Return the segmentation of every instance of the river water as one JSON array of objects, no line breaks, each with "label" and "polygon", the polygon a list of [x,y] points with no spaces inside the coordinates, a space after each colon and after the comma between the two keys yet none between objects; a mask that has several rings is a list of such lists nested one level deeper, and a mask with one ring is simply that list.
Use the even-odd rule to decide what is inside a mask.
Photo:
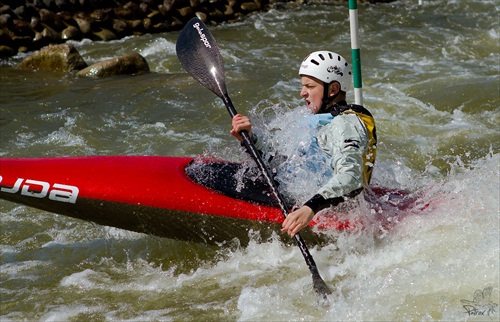
[{"label": "river water", "polygon": [[[1,223],[0,242],[0,316],[2,320],[81,321],[127,320],[134,321],[250,321],[419,320],[424,321],[499,320],[500,145],[499,80],[500,70],[498,1],[446,0],[405,0],[389,4],[359,5],[364,101],[377,120],[379,145],[374,184],[417,191],[432,205],[418,215],[408,216],[382,237],[365,232],[334,232],[336,243],[310,249],[327,284],[333,289],[328,308],[318,304],[311,286],[311,277],[298,248],[275,238],[240,247],[237,242],[221,247],[182,242],[104,227],[0,200]],[[178,32],[129,38],[106,43],[85,41],[74,43],[88,64],[136,50],[146,58],[153,72],[144,75],[98,79],[77,79],[68,75],[21,71],[14,68],[22,57],[2,62],[0,69],[0,156],[5,157],[37,157],[91,155],[151,155],[196,156],[204,153],[236,161],[246,157],[230,133],[230,120],[222,101],[183,72],[174,50]],[[252,15],[240,23],[211,27],[224,59],[229,94],[238,111],[254,115],[257,128],[271,122],[286,130],[286,123],[272,115],[287,115],[304,106],[299,97],[298,65],[308,52],[321,49],[333,50],[351,59],[347,5],[312,5]]]}]

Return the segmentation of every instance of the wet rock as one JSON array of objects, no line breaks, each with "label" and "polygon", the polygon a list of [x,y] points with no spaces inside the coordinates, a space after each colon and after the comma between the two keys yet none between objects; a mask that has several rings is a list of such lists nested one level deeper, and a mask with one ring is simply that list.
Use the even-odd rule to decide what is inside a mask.
[{"label": "wet rock", "polygon": [[27,17],[26,7],[23,5],[20,6],[12,10],[12,12],[16,14],[19,17],[23,19],[26,19]]},{"label": "wet rock", "polygon": [[115,33],[114,33],[110,30],[102,28],[99,32],[94,32],[94,36],[95,34],[100,40],[107,41],[114,40],[118,39],[118,38]]},{"label": "wet rock", "polygon": [[28,36],[33,37],[35,33],[31,27],[30,23],[22,20],[16,19],[14,19],[13,22],[13,30],[12,28],[13,33],[19,36]]},{"label": "wet rock", "polygon": [[61,42],[62,38],[61,39],[61,34],[50,27],[46,25],[44,25],[44,29],[40,33],[36,33],[34,40],[34,42],[38,42],[40,44],[40,48],[47,45],[56,43],[56,44]]},{"label": "wet rock", "polygon": [[146,3],[144,2],[140,4],[139,7],[141,11],[141,12],[147,14],[150,10],[151,12],[149,5]]},{"label": "wet rock", "polygon": [[12,26],[13,24],[13,19],[11,14],[5,13],[4,14],[0,14],[0,27],[7,27],[7,28]]},{"label": "wet rock", "polygon": [[119,57],[96,63],[78,72],[75,76],[84,77],[106,77],[120,75],[131,75],[149,72],[149,66],[145,58],[136,52],[135,52],[130,54]]},{"label": "wet rock", "polygon": [[69,26],[61,32],[61,38],[64,40],[68,40],[70,39],[77,40],[82,38],[80,30],[74,26]]},{"label": "wet rock", "polygon": [[254,2],[245,2],[241,4],[241,9],[246,12],[250,12],[258,10],[259,6]]},{"label": "wet rock", "polygon": [[179,14],[183,17],[186,17],[192,15],[192,11],[191,7],[183,7],[185,8],[181,8],[178,10]]},{"label": "wet rock", "polygon": [[224,16],[223,12],[221,10],[217,9],[213,9],[213,10],[209,12],[209,16],[213,19],[217,21],[222,21]]},{"label": "wet rock", "polygon": [[149,31],[152,27],[152,22],[149,18],[145,18],[143,21],[143,26],[144,30]]},{"label": "wet rock", "polygon": [[8,29],[0,29],[0,45],[12,47],[14,46],[12,39],[12,36]]},{"label": "wet rock", "polygon": [[207,15],[204,13],[199,11],[194,14],[199,18],[197,19],[199,19],[203,22],[205,23],[207,20]]},{"label": "wet rock", "polygon": [[160,23],[153,25],[153,29],[157,31],[155,32],[167,31],[170,27],[171,26],[170,24],[166,22],[161,22],[163,23]]},{"label": "wet rock", "polygon": [[40,18],[41,23],[51,27],[51,29],[53,29],[57,31],[59,31],[63,30],[65,26],[62,21],[61,17],[55,13],[49,10],[45,9],[41,9],[39,12]]},{"label": "wet rock", "polygon": [[12,14],[13,12],[10,6],[8,5],[2,5],[0,2],[0,16],[4,15],[5,14]]},{"label": "wet rock", "polygon": [[61,20],[63,24],[63,28],[67,26],[69,22],[72,22],[72,15],[70,12],[66,11],[60,11],[62,12],[58,12],[57,15]]},{"label": "wet rock", "polygon": [[26,58],[20,63],[19,68],[30,70],[44,70],[64,72],[69,72],[79,70],[88,66],[87,64],[80,55],[76,48],[71,44],[61,44],[57,45],[49,45],[33,55]]},{"label": "wet rock", "polygon": [[133,30],[137,31],[143,24],[142,20],[129,20],[128,22],[127,20],[128,27],[132,30]]},{"label": "wet rock", "polygon": [[100,9],[93,11],[90,16],[95,22],[100,23],[106,22],[110,20],[112,16],[112,10],[110,9]]},{"label": "wet rock", "polygon": [[163,5],[160,5],[159,8],[161,8],[160,10],[163,15],[166,15],[172,11],[174,7],[175,1],[176,0],[164,0]]},{"label": "wet rock", "polygon": [[76,16],[73,18],[77,24],[80,31],[83,35],[87,35],[91,33],[92,31],[92,22],[91,22],[90,18],[83,16]]},{"label": "wet rock", "polygon": [[118,19],[114,19],[113,24],[113,29],[117,34],[121,34],[126,33],[126,32],[128,28],[128,24],[124,20]]},{"label": "wet rock", "polygon": [[226,16],[232,16],[234,13],[234,11],[230,5],[225,5],[225,9],[224,14]]},{"label": "wet rock", "polygon": [[40,25],[41,25],[40,23],[40,19],[37,17],[32,17],[30,21],[30,25],[33,31],[38,30]]},{"label": "wet rock", "polygon": [[142,10],[141,10],[140,6],[132,2],[128,2],[122,6],[114,9],[114,13],[116,17],[124,19],[140,19]]},{"label": "wet rock", "polygon": [[0,58],[10,57],[16,54],[16,50],[14,50],[14,48],[8,46],[2,45],[0,45]]}]

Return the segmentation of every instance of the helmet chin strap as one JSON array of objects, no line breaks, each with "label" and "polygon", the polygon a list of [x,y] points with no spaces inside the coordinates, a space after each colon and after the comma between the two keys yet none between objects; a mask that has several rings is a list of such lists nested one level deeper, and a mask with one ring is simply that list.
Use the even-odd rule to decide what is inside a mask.
[{"label": "helmet chin strap", "polygon": [[318,112],[319,113],[325,113],[328,109],[331,104],[337,97],[340,93],[340,91],[337,92],[334,96],[330,97],[329,96],[329,84],[325,83],[324,84],[324,88],[322,101],[322,105]]}]

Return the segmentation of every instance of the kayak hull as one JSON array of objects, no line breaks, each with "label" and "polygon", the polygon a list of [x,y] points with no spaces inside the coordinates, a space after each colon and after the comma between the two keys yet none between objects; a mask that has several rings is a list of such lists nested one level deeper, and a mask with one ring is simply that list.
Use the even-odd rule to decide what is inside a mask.
[{"label": "kayak hull", "polygon": [[[264,240],[274,233],[281,234],[280,229],[284,217],[279,208],[274,205],[272,199],[262,186],[243,191],[240,195],[223,194],[220,190],[235,191],[232,187],[226,189],[233,174],[238,164],[220,160],[196,159],[197,166],[206,169],[211,165],[213,171],[204,173],[206,185],[199,184],[187,174],[187,167],[196,160],[186,157],[150,156],[87,156],[81,157],[37,158],[0,158],[0,198],[6,200],[51,212],[104,225],[157,236],[193,242],[220,244],[237,238],[245,245],[257,231]],[[398,215],[412,208],[416,199],[405,192],[379,189],[371,198],[378,213],[388,210]],[[338,220],[336,215],[328,214],[319,223],[313,222],[300,233],[307,243],[328,242],[328,236],[321,231],[353,229],[356,223]],[[396,198],[396,203],[376,204],[377,200],[385,199]],[[252,194],[255,201],[248,201]]]},{"label": "kayak hull", "polygon": [[[259,231],[264,237],[278,231],[283,217],[278,208],[231,198],[194,182],[186,175],[184,168],[194,159],[181,157],[143,156],[91,156],[87,157],[31,158],[0,159],[0,198],[6,200],[51,212],[104,225],[153,235],[181,240],[213,244],[222,243],[237,238],[243,243],[248,243],[250,231]],[[316,234],[306,233],[310,238]]]}]

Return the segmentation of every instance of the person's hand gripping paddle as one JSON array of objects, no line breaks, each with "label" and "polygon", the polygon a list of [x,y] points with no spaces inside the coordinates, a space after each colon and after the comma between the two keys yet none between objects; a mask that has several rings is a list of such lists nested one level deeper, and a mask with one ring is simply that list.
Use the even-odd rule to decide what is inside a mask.
[{"label": "person's hand gripping paddle", "polygon": [[[176,45],[176,50],[178,58],[183,67],[190,75],[215,94],[222,99],[231,117],[234,117],[237,113],[227,93],[224,71],[224,67],[218,47],[215,40],[204,23],[199,18],[192,18],[186,25],[180,33]],[[249,136],[246,131],[242,131],[241,134],[243,138],[244,145],[256,163],[270,188],[274,197],[280,208],[285,218],[289,213],[283,198],[280,194],[276,184]],[[322,302],[327,302],[327,296],[331,291],[326,284],[320,275],[316,265],[301,235],[297,234],[294,236],[312,275],[314,289],[321,298]]]}]

